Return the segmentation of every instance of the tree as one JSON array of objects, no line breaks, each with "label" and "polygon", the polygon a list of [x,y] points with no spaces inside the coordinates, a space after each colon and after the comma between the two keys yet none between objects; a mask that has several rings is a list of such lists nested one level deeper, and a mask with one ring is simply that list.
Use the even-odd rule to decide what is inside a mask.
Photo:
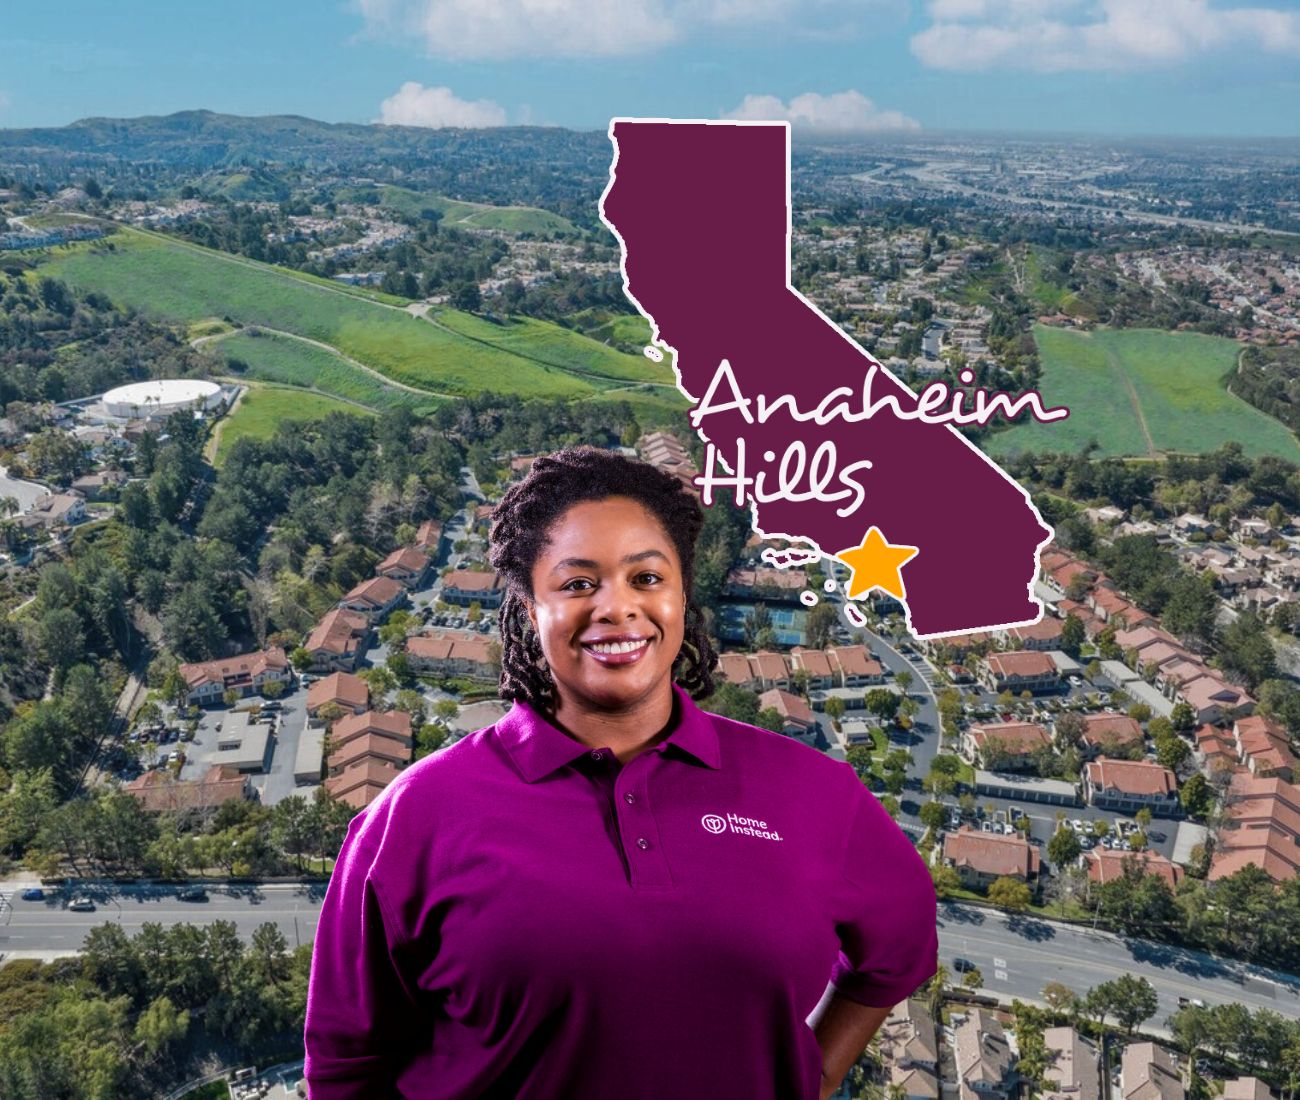
[{"label": "tree", "polygon": [[137,1020],[134,1036],[145,1058],[151,1061],[159,1059],[170,1047],[184,1038],[189,1029],[190,1015],[189,1010],[178,1010],[165,994],[152,1001]]},{"label": "tree", "polygon": [[1180,802],[1188,814],[1194,818],[1203,819],[1213,807],[1213,795],[1209,785],[1203,774],[1196,772],[1181,787],[1179,793]]},{"label": "tree", "polygon": [[977,966],[965,972],[962,977],[962,987],[969,991],[973,992],[981,988],[983,984],[982,972]]},{"label": "tree", "polygon": [[1053,864],[1058,867],[1073,863],[1078,858],[1082,851],[1082,845],[1074,830],[1067,828],[1058,828],[1049,840],[1047,848],[1048,855]]},{"label": "tree", "polygon": [[1102,1017],[1107,1014],[1114,1016],[1130,1035],[1141,1022],[1152,1017],[1157,1011],[1158,1003],[1156,990],[1147,979],[1130,974],[1123,974],[1118,978],[1101,984],[1089,991],[1088,998],[1096,997],[1096,1008],[1103,1009]]},{"label": "tree", "polygon": [[989,885],[987,892],[988,901],[1001,908],[1017,911],[1027,909],[1032,899],[1031,890],[1027,884],[1010,876],[1001,876]]},{"label": "tree", "polygon": [[842,717],[845,711],[845,704],[842,698],[836,696],[832,696],[826,699],[824,706],[825,712],[830,719],[837,724]]},{"label": "tree", "polygon": [[1195,723],[1195,711],[1187,702],[1179,702],[1173,706],[1169,719],[1175,731],[1186,731],[1192,729]]},{"label": "tree", "polygon": [[1082,737],[1087,729],[1087,723],[1084,717],[1076,712],[1066,712],[1055,720],[1055,731],[1057,738],[1063,746],[1071,746],[1076,747],[1081,743]]},{"label": "tree", "polygon": [[805,618],[805,630],[808,647],[816,649],[823,649],[830,643],[832,632],[838,620],[838,613],[834,604],[824,600],[810,608]]},{"label": "tree", "polygon": [[918,816],[922,823],[930,829],[937,831],[943,828],[947,820],[948,808],[941,801],[930,801],[921,806]]},{"label": "tree", "polygon": [[897,712],[900,701],[898,694],[885,688],[872,688],[865,693],[864,702],[866,709],[871,713],[875,715],[883,722],[894,717]]},{"label": "tree", "polygon": [[1081,619],[1073,615],[1066,615],[1062,622],[1062,646],[1065,652],[1076,657],[1086,639],[1085,627]]},{"label": "tree", "polygon": [[864,780],[869,777],[871,770],[871,751],[868,746],[861,744],[850,744],[846,750],[846,761],[853,767],[859,778]]},{"label": "tree", "polygon": [[314,659],[310,651],[304,647],[300,646],[293,650],[290,656],[290,660],[295,670],[301,673],[309,672],[314,664]]},{"label": "tree", "polygon": [[1079,1002],[1078,994],[1062,983],[1053,980],[1045,985],[1043,991],[1043,999],[1051,1009],[1059,1013],[1068,1013],[1072,1015],[1077,1011]]},{"label": "tree", "polygon": [[1265,624],[1259,615],[1248,611],[1240,613],[1222,632],[1219,658],[1221,666],[1225,671],[1241,676],[1250,690],[1265,681],[1276,676],[1276,655]]},{"label": "tree", "polygon": [[896,673],[895,680],[903,694],[907,695],[914,681],[913,673],[905,668],[900,670]]},{"label": "tree", "polygon": [[954,868],[944,863],[930,864],[931,874],[937,897],[943,899],[961,886],[960,877]]}]

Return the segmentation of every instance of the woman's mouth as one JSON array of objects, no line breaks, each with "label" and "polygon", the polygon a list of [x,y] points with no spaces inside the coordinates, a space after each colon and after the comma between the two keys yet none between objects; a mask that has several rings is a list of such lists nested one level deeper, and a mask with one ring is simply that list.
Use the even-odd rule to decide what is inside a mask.
[{"label": "woman's mouth", "polygon": [[607,666],[619,666],[637,663],[647,651],[651,640],[647,638],[607,641],[582,643],[583,649],[598,662]]}]

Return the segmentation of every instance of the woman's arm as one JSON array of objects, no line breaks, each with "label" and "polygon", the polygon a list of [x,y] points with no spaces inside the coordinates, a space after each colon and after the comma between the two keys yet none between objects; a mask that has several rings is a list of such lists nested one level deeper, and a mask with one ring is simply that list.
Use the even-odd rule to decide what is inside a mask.
[{"label": "woman's arm", "polygon": [[863,1053],[878,1029],[893,1008],[867,1006],[838,993],[833,985],[828,985],[826,992],[809,1019],[822,1052],[823,1064],[820,1100],[829,1100],[850,1068]]}]

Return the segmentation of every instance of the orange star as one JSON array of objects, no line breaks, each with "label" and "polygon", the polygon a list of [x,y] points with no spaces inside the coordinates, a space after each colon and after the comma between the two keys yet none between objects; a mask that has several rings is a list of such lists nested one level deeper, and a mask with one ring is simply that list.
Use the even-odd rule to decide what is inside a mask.
[{"label": "orange star", "polygon": [[905,599],[905,588],[901,575],[901,568],[919,552],[919,548],[915,546],[889,544],[876,526],[871,526],[860,546],[847,548],[832,555],[852,569],[852,575],[848,584],[847,597],[854,599],[864,595],[874,588],[879,588],[900,600]]}]

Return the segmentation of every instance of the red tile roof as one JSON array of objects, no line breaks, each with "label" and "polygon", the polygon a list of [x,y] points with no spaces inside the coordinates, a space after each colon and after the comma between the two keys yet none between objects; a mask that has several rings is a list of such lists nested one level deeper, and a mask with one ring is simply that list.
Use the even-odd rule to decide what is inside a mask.
[{"label": "red tile roof", "polygon": [[307,698],[307,708],[309,713],[313,713],[326,704],[335,703],[351,711],[366,706],[369,700],[369,687],[360,677],[344,672],[336,672],[313,683],[309,688]]},{"label": "red tile roof", "polygon": [[1104,756],[1086,765],[1086,772],[1089,782],[1096,788],[1140,796],[1167,795],[1177,791],[1177,778],[1171,770],[1155,762],[1118,760]]},{"label": "red tile roof", "polygon": [[968,867],[982,874],[997,876],[1012,876],[1026,879],[1037,874],[1040,868],[1040,855],[1036,848],[1020,837],[982,832],[965,825],[958,830],[945,835],[943,845],[943,858],[958,867]]}]

